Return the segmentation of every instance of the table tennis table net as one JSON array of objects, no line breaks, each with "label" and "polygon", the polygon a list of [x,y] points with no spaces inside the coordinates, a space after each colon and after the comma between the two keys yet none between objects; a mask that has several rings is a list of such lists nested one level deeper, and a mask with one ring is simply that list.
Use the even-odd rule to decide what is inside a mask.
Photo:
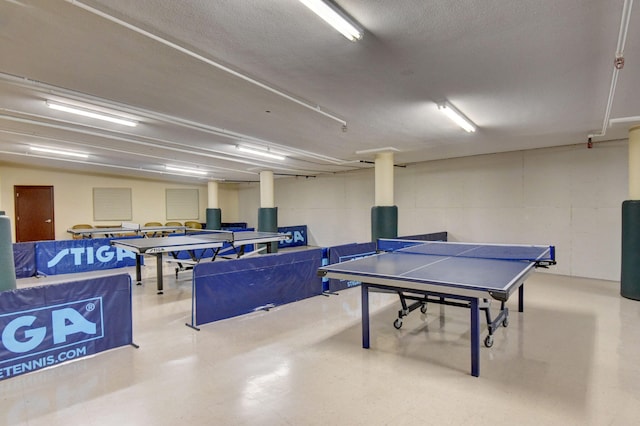
[{"label": "table tennis table net", "polygon": [[501,245],[491,245],[443,242],[423,242],[395,240],[387,240],[379,242],[379,250],[392,251],[408,254],[471,258],[520,261],[536,261],[553,260],[550,246]]}]

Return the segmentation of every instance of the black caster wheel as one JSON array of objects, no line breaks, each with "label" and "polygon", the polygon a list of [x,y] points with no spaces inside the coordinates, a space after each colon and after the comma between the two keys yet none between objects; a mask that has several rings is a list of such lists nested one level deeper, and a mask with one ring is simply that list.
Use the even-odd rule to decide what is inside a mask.
[{"label": "black caster wheel", "polygon": [[493,345],[493,337],[492,335],[488,335],[485,339],[484,341],[484,345],[488,348],[491,348]]},{"label": "black caster wheel", "polygon": [[420,309],[421,313],[425,314],[427,311],[427,304],[425,303],[421,305]]},{"label": "black caster wheel", "polygon": [[400,329],[402,327],[403,323],[403,321],[399,318],[394,321],[393,325],[396,329]]},{"label": "black caster wheel", "polygon": [[506,327],[504,328],[508,327],[509,323],[509,322],[508,318],[505,318],[502,322],[503,327]]}]

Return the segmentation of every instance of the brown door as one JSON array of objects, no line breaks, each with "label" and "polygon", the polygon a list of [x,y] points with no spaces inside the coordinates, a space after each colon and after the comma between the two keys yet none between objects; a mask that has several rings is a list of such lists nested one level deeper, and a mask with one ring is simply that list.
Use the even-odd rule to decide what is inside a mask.
[{"label": "brown door", "polygon": [[55,240],[54,211],[53,186],[14,186],[15,209],[16,225],[16,242],[51,240]]}]

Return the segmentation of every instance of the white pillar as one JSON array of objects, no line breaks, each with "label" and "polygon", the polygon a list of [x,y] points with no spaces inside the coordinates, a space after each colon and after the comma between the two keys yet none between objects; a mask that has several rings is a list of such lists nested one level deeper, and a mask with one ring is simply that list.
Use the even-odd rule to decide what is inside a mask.
[{"label": "white pillar", "polygon": [[640,125],[638,126],[634,126],[629,129],[629,200],[640,200]]},{"label": "white pillar", "polygon": [[208,208],[215,209],[219,208],[218,187],[218,182],[214,181],[209,181],[208,184]]},{"label": "white pillar", "polygon": [[394,206],[394,156],[392,152],[384,152],[376,154],[375,161],[375,206]]},{"label": "white pillar", "polygon": [[274,179],[272,171],[261,171],[260,174],[260,198],[261,204],[259,205],[263,208],[271,208],[275,207],[274,186]]}]

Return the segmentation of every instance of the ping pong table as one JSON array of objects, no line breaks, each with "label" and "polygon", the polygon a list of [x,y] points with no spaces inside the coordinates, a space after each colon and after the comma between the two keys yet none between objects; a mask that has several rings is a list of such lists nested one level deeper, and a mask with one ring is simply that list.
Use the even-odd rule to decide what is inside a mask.
[{"label": "ping pong table", "polygon": [[71,228],[66,231],[75,236],[80,236],[83,238],[92,238],[97,235],[103,235],[104,237],[111,238],[121,234],[132,234],[141,235],[145,237],[153,237],[161,235],[171,232],[186,232],[187,228],[184,226],[141,226],[140,224],[127,222],[123,222],[119,227],[94,228],[86,229],[75,229]]},{"label": "ping pong table", "polygon": [[[378,244],[378,253],[370,256],[320,267],[317,274],[330,278],[361,281],[362,317],[362,348],[370,348],[369,288],[395,292],[400,296],[402,307],[393,325],[399,329],[402,325],[402,318],[418,307],[424,314],[428,302],[470,308],[471,375],[478,377],[480,372],[480,310],[485,312],[489,334],[484,342],[487,347],[493,346],[493,333],[498,327],[508,325],[508,309],[504,304],[517,289],[519,296],[518,310],[523,313],[524,281],[536,267],[547,267],[555,264],[555,246],[480,244],[389,239],[379,239]],[[489,306],[491,298],[500,302],[500,312],[492,319]],[[415,301],[411,306],[407,305],[407,300]]]},{"label": "ping pong table", "polygon": [[[256,244],[266,244],[263,248],[249,252],[247,255],[253,255],[265,249],[269,254],[272,250],[272,243],[289,238],[289,234],[281,233],[246,231],[215,231],[199,230],[199,234],[182,236],[120,239],[111,240],[111,245],[136,253],[136,282],[141,285],[141,263],[143,255],[154,255],[156,259],[157,294],[163,294],[163,255],[168,252],[176,262],[196,264],[202,261],[210,248],[212,254],[211,261],[215,260],[225,245],[229,246],[228,250],[233,250],[237,258],[244,256],[246,246]],[[178,260],[179,252],[188,252],[190,259]]]}]

